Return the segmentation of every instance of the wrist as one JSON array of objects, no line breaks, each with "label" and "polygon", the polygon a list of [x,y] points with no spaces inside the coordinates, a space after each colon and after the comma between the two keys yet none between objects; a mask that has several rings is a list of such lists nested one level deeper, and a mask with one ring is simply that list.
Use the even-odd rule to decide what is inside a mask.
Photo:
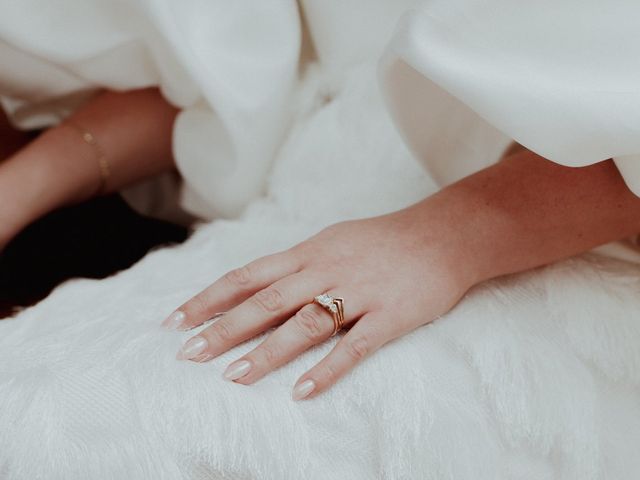
[{"label": "wrist", "polygon": [[482,282],[509,272],[505,268],[510,252],[505,246],[506,239],[503,231],[512,230],[509,218],[504,216],[499,209],[494,209],[480,197],[454,185],[444,189],[411,208],[420,209],[419,216],[425,221],[419,226],[420,234],[429,245],[449,278],[449,283],[455,288],[464,292]]},{"label": "wrist", "polygon": [[444,190],[410,207],[403,212],[406,218],[403,224],[408,226],[408,236],[420,245],[420,255],[425,261],[425,268],[436,275],[447,290],[454,292],[461,296],[473,286],[490,277],[486,264],[478,253],[476,242],[468,240],[474,234],[469,222],[467,205],[459,198],[454,197],[450,191]]}]

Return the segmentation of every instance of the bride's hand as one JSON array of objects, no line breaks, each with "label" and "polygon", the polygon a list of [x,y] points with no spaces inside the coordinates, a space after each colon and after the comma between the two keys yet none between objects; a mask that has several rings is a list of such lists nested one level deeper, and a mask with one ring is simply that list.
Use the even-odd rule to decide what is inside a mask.
[{"label": "bride's hand", "polygon": [[208,360],[273,326],[280,325],[263,343],[228,367],[225,377],[249,385],[332,334],[334,327],[332,316],[312,300],[321,293],[344,298],[345,326],[352,327],[323,360],[297,380],[293,398],[313,396],[329,388],[353,366],[387,342],[447,312],[472,285],[497,276],[523,271],[583,252],[610,241],[628,237],[640,231],[640,199],[626,187],[613,162],[608,161],[581,168],[562,167],[525,149],[442,190],[433,196],[403,211],[380,217],[337,224],[285,252],[260,259],[240,269],[232,271],[173,313],[165,325],[185,329],[202,323],[217,312],[229,310],[222,318],[186,343],[179,356],[196,361]]},{"label": "bride's hand", "polygon": [[224,376],[243,385],[253,383],[314,345],[327,340],[335,329],[331,313],[312,301],[322,293],[344,298],[344,326],[350,329],[326,357],[299,379],[293,391],[294,400],[314,396],[326,390],[359,362],[389,341],[431,321],[451,308],[474,282],[469,259],[464,256],[463,240],[440,209],[427,200],[405,210],[376,218],[339,223],[286,251],[261,258],[228,273],[176,310],[163,324],[169,328],[184,330],[201,324],[219,312],[228,311],[220,319],[186,342],[177,358],[200,362],[207,361],[272,327],[279,326],[259,346],[229,365]]}]

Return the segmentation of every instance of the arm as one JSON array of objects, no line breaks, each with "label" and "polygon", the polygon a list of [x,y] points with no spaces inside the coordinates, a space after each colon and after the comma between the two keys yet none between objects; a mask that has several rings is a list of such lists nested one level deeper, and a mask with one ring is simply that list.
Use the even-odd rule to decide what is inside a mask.
[{"label": "arm", "polygon": [[459,220],[458,229],[463,237],[459,248],[466,251],[473,269],[471,284],[502,275],[526,270],[584,252],[602,244],[640,233],[640,199],[628,189],[612,161],[606,161],[586,167],[578,168],[565,167],[549,161],[527,150],[523,150],[495,165],[448,187],[427,201],[433,212],[447,212]]},{"label": "arm", "polygon": [[[95,194],[101,183],[100,170],[95,149],[83,140],[81,134],[64,123],[47,131],[13,155],[0,165],[0,204],[5,206],[0,211],[0,248],[24,227],[42,215],[61,206],[83,201]],[[73,115],[72,121],[81,126],[94,136],[102,149],[110,166],[111,175],[108,180],[106,192],[114,191],[141,179],[172,168],[171,135],[176,109],[168,104],[155,88],[124,93],[105,92],[100,94]]]}]

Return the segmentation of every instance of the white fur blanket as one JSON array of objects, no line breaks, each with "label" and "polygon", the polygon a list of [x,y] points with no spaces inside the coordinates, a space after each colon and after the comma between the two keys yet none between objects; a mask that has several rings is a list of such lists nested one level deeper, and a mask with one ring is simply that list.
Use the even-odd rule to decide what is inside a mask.
[{"label": "white fur blanket", "polygon": [[[132,269],[102,281],[69,281],[47,299],[13,319],[0,322],[0,478],[8,480],[141,479],[350,479],[532,479],[639,479],[640,475],[640,283],[637,266],[592,255],[475,288],[449,315],[381,349],[329,392],[313,400],[293,403],[289,391],[297,377],[329,351],[328,341],[249,388],[222,380],[224,366],[257,343],[256,339],[205,365],[176,361],[173,356],[187,335],[160,330],[159,323],[172,309],[227,270],[261,255],[289,246],[333,221],[393,210],[421,198],[433,189],[427,177],[410,157],[391,126],[378,95],[373,68],[365,66],[338,80],[311,74],[300,97],[298,119],[274,167],[267,196],[254,203],[241,219],[204,224],[185,245],[152,253]],[[332,170],[340,169],[345,181],[336,187]]]}]

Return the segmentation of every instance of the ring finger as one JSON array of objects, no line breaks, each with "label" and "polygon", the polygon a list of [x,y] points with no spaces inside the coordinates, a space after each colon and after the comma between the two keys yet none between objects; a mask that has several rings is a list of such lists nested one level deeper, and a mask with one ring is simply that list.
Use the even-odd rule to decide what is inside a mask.
[{"label": "ring finger", "polygon": [[[334,320],[332,314],[316,303],[308,303],[291,318],[280,326],[266,339],[254,349],[228,366],[224,374],[225,378],[244,384],[251,384],[263,377],[270,372],[292,360],[311,347],[324,341],[330,337],[334,330]],[[365,313],[365,308],[356,295],[348,295],[344,303],[344,326],[352,324]],[[345,292],[328,292],[334,298]]]},{"label": "ring finger", "polygon": [[214,323],[186,342],[178,354],[178,359],[191,360],[201,362],[215,358],[235,346],[263,332],[289,316],[307,302],[309,297],[327,285],[317,275],[313,275],[306,272],[300,272],[286,277],[261,290],[228,312]]}]

